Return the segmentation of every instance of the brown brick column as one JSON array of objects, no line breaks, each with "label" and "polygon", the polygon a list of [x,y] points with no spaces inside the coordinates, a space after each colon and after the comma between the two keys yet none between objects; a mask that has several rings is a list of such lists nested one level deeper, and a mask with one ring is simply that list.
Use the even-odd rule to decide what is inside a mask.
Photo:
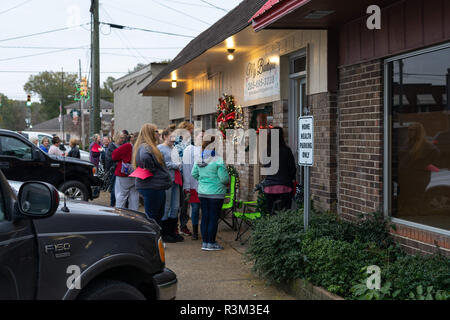
[{"label": "brown brick column", "polygon": [[343,218],[353,220],[358,214],[382,211],[383,205],[383,80],[383,64],[381,60],[376,60],[370,62],[339,68],[340,81],[337,104],[338,108],[338,126],[339,139],[338,159],[339,167],[338,172],[339,176],[338,193],[339,205],[338,212]]},{"label": "brown brick column", "polygon": [[337,195],[337,134],[336,130],[337,122],[337,107],[335,94],[325,92],[308,96],[308,104],[311,108],[310,112],[314,117],[314,167],[312,167],[310,180],[311,186],[311,192],[314,208],[320,211],[336,211]]}]

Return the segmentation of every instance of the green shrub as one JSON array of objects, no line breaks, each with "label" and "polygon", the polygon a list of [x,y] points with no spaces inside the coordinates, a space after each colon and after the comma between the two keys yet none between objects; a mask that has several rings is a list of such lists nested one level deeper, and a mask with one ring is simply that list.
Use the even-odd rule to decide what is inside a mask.
[{"label": "green shrub", "polygon": [[432,287],[436,290],[442,290],[450,293],[450,259],[438,255],[422,256],[412,256],[404,254],[391,264],[387,264],[382,267],[382,281],[388,281],[392,283],[394,288],[400,290],[398,297],[400,299],[406,299],[410,298],[410,292],[416,292],[417,286],[421,286],[425,288]]},{"label": "green shrub", "polygon": [[[300,278],[309,280],[312,284],[323,287],[346,298],[369,299],[399,299],[422,298],[416,288],[426,288],[425,298],[450,299],[450,259],[435,255],[426,257],[405,255],[393,241],[389,234],[389,227],[382,215],[373,214],[364,216],[358,223],[340,221],[334,213],[313,213],[310,218],[310,228],[304,233],[302,210],[297,211],[282,211],[273,216],[265,216],[255,223],[246,256],[254,262],[253,270],[268,281],[281,283]],[[372,291],[363,287],[368,276],[360,271],[370,265],[378,265],[381,270],[382,290]]]},{"label": "green shrub", "polygon": [[247,252],[247,257],[254,262],[253,270],[265,278],[270,281],[281,282],[297,278],[302,277],[303,263],[303,258],[300,248],[301,239],[303,238],[303,216],[301,212],[289,211],[281,211],[275,216],[266,216],[256,222],[249,244],[249,248]]},{"label": "green shrub", "polygon": [[324,287],[330,292],[344,296],[348,296],[351,288],[355,285],[359,277],[360,270],[364,267],[378,263],[381,259],[379,250],[373,250],[373,245],[356,241],[351,243],[349,242],[322,238],[316,239],[306,238],[302,243],[302,252],[306,258],[305,271],[308,280],[317,285]]}]

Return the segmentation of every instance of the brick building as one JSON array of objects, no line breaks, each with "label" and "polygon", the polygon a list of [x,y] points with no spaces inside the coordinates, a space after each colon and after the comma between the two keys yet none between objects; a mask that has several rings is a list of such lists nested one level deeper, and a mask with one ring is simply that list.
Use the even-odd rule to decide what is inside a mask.
[{"label": "brick building", "polygon": [[[329,85],[328,102],[323,103],[324,109],[313,111],[316,127],[325,127],[316,132],[316,139],[322,139],[321,132],[334,156],[329,158],[330,171],[323,174],[329,178],[330,193],[313,194],[313,198],[324,197],[329,201],[337,203],[337,211],[342,218],[353,220],[359,213],[382,212],[396,224],[397,230],[392,234],[408,252],[433,252],[439,246],[445,254],[450,254],[450,176],[449,172],[450,130],[450,2],[441,0],[425,1],[420,0],[404,1],[393,0],[347,1],[345,7],[337,2],[321,0],[290,0],[276,1],[270,0],[252,18],[254,30],[303,29],[319,28],[329,32],[328,52],[336,58],[328,64]],[[380,18],[381,29],[369,29],[367,22],[374,17]],[[380,11],[366,11],[370,5],[377,5]],[[321,118],[328,119],[321,124]]]},{"label": "brick building", "polygon": [[[311,169],[311,195],[315,209],[336,212],[344,219],[352,220],[362,213],[382,212],[397,225],[396,238],[409,252],[434,252],[438,245],[445,254],[450,254],[450,119],[449,115],[450,77],[450,4],[444,0],[423,1],[367,0],[342,2],[323,0],[271,0],[267,1],[245,1],[187,45],[173,61],[141,92],[145,95],[169,97],[169,117],[172,122],[201,120],[204,128],[214,127],[217,99],[224,93],[231,94],[243,108],[245,129],[270,124],[283,127],[291,148],[298,159],[298,117],[308,112],[314,117],[314,165]],[[241,183],[239,198],[246,199],[254,197],[253,186],[261,181],[259,164],[238,166]],[[380,7],[381,30],[369,30],[365,22],[372,15],[365,13],[370,4]],[[270,66],[261,70],[260,77],[251,77],[253,65]],[[298,166],[298,182],[303,183],[303,168]],[[228,49],[233,49],[234,60],[227,61]]]}]

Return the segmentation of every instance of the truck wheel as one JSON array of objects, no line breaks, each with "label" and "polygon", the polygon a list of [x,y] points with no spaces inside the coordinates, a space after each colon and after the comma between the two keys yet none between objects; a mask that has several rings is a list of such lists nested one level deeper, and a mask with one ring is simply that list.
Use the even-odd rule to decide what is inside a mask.
[{"label": "truck wheel", "polygon": [[67,182],[60,186],[59,190],[64,193],[67,197],[68,199],[75,200],[84,201],[88,201],[89,197],[89,194],[87,189],[85,185],[82,183],[78,181],[73,180]]},{"label": "truck wheel", "polygon": [[101,280],[88,285],[84,291],[79,295],[78,299],[81,300],[146,300],[145,296],[138,290],[136,288],[125,282],[113,280]]}]

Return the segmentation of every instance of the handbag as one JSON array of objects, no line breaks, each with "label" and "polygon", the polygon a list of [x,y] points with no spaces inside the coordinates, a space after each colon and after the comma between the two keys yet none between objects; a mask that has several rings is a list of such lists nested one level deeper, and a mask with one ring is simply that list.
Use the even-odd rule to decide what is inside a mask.
[{"label": "handbag", "polygon": [[122,161],[121,169],[121,173],[127,175],[127,176],[131,174],[134,170],[131,164],[129,163],[123,163]]}]

